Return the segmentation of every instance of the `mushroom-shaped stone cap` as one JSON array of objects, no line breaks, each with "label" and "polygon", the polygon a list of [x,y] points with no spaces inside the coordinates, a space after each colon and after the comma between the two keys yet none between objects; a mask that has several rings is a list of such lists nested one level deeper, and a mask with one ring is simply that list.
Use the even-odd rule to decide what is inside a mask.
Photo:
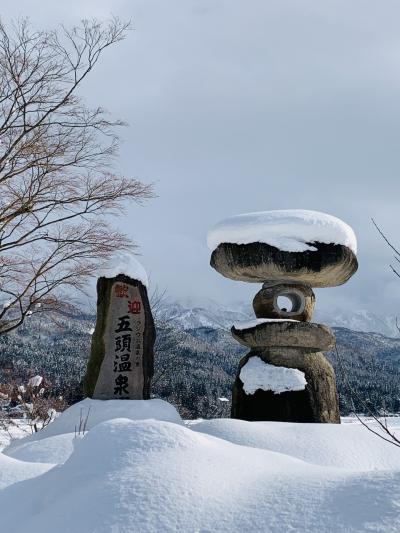
[{"label": "mushroom-shaped stone cap", "polygon": [[356,255],[357,247],[355,235],[351,227],[339,219],[330,215],[313,211],[295,210],[271,211],[239,215],[225,220],[216,225],[208,234],[208,246],[212,250],[211,266],[224,276],[236,280],[259,283],[266,281],[300,282],[313,287],[330,287],[345,283],[355,272],[358,266]]}]

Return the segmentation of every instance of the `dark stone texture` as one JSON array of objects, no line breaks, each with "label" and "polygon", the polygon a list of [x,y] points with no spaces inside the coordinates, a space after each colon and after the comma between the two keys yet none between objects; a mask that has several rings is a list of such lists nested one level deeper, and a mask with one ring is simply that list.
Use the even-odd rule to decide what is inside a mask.
[{"label": "dark stone texture", "polygon": [[[335,377],[333,369],[322,353],[302,353],[296,350],[271,349],[262,351],[252,351],[243,358],[240,362],[237,376],[233,388],[231,417],[251,421],[276,421],[322,423],[340,423],[340,419]],[[304,372],[307,383],[306,388],[300,391],[292,391],[275,394],[271,391],[258,390],[252,395],[246,394],[243,389],[243,384],[239,377],[240,370],[252,356],[258,356],[267,363],[290,368],[296,368]]]},{"label": "dark stone texture", "polygon": [[[315,303],[315,294],[309,286],[298,283],[275,283],[273,284],[264,284],[263,288],[256,294],[253,300],[253,308],[257,318],[288,318],[306,322],[311,321]],[[292,303],[292,310],[283,311],[278,304],[278,298],[285,295]]]},{"label": "dark stone texture", "polygon": [[314,287],[331,287],[343,284],[357,271],[358,263],[355,254],[346,246],[334,244],[309,243],[318,249],[314,251],[292,252],[283,251],[264,243],[257,242],[248,244],[242,244],[222,243],[212,252],[210,265],[224,276],[231,279],[256,283],[277,280],[285,283],[298,282]]},{"label": "dark stone texture", "polygon": [[257,349],[279,347],[288,347],[301,348],[303,352],[329,351],[335,344],[335,338],[333,332],[326,326],[315,323],[303,322],[280,321],[276,322],[267,322],[259,324],[251,328],[239,330],[234,327],[231,330],[232,336],[240,343],[248,347]]}]

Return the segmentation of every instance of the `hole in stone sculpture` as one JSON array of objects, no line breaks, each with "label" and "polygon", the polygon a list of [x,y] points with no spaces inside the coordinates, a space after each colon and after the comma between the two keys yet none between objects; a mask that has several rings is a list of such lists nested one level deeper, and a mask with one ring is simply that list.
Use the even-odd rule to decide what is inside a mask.
[{"label": "hole in stone sculpture", "polygon": [[277,304],[281,312],[292,312],[294,307],[294,305],[293,301],[289,297],[285,295],[278,296],[277,303]]},{"label": "hole in stone sculpture", "polygon": [[305,302],[304,297],[299,291],[295,291],[291,292],[283,292],[277,296],[274,303],[275,309],[279,312],[284,316],[301,313],[304,309]]}]

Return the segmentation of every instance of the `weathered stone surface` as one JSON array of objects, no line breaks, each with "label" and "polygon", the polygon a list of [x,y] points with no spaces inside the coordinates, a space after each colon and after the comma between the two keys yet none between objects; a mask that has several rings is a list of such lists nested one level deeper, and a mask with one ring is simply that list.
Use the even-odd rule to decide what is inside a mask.
[{"label": "weathered stone surface", "polygon": [[282,251],[265,243],[256,242],[249,244],[242,244],[222,243],[212,252],[210,265],[224,276],[230,279],[251,282],[279,281],[284,283],[299,282],[314,287],[331,287],[343,284],[356,272],[358,265],[356,255],[346,246],[334,244],[312,243],[317,250],[313,251],[293,252]]},{"label": "weathered stone surface", "polygon": [[240,330],[233,327],[231,329],[232,336],[240,343],[245,346],[256,349],[271,347],[289,347],[300,348],[305,352],[326,351],[331,349],[335,344],[335,338],[331,329],[326,326],[315,323],[286,321],[278,321],[276,322],[268,322],[262,323],[250,328]]},{"label": "weathered stone surface", "polygon": [[[250,420],[269,420],[303,422],[325,422],[340,423],[335,377],[333,370],[321,351],[331,349],[336,341],[331,330],[325,326],[311,323],[315,300],[312,287],[333,287],[344,283],[358,270],[356,238],[351,228],[331,215],[300,210],[283,210],[279,211],[248,213],[219,222],[208,234],[208,245],[212,251],[210,265],[228,279],[264,284],[254,298],[253,307],[258,321],[231,328],[232,335],[238,341],[252,350],[241,362],[233,390],[232,417]],[[257,355],[262,359],[253,361],[241,374],[246,383],[246,395],[240,376],[240,371],[250,358]],[[289,249],[303,251],[285,251],[276,246]],[[265,239],[277,246],[266,244]]]},{"label": "weathered stone surface", "polygon": [[[291,349],[276,348],[262,351],[252,351],[243,358],[240,362],[237,376],[233,388],[231,417],[252,421],[277,421],[300,422],[333,423],[340,423],[340,419],[335,376],[333,368],[322,353],[302,353],[298,350]],[[258,390],[253,394],[246,394],[243,389],[243,384],[239,377],[241,369],[252,356],[258,356],[267,363],[290,368],[296,368],[304,372],[307,383],[305,390],[285,392],[276,395],[271,391]]]},{"label": "weathered stone surface", "polygon": [[148,399],[150,395],[150,384],[153,373],[153,349],[155,338],[155,329],[146,289],[141,282],[122,275],[112,278],[100,277],[97,284],[97,318],[95,330],[92,339],[91,354],[84,382],[84,386],[86,395],[98,399]]},{"label": "weathered stone surface", "polygon": [[[315,295],[311,287],[297,283],[265,283],[263,287],[255,296],[253,300],[253,308],[257,318],[288,318],[301,321],[309,321],[311,320],[315,304]],[[282,310],[278,304],[278,297],[285,296],[292,302],[292,310]]]}]

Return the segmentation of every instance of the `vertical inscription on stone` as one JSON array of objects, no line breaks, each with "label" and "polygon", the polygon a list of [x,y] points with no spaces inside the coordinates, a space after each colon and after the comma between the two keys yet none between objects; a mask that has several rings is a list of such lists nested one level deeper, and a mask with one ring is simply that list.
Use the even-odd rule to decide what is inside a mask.
[{"label": "vertical inscription on stone", "polygon": [[105,352],[92,398],[103,399],[142,399],[144,384],[143,351],[145,320],[144,304],[138,287],[133,286],[116,280],[111,287],[110,301],[103,336]]}]

